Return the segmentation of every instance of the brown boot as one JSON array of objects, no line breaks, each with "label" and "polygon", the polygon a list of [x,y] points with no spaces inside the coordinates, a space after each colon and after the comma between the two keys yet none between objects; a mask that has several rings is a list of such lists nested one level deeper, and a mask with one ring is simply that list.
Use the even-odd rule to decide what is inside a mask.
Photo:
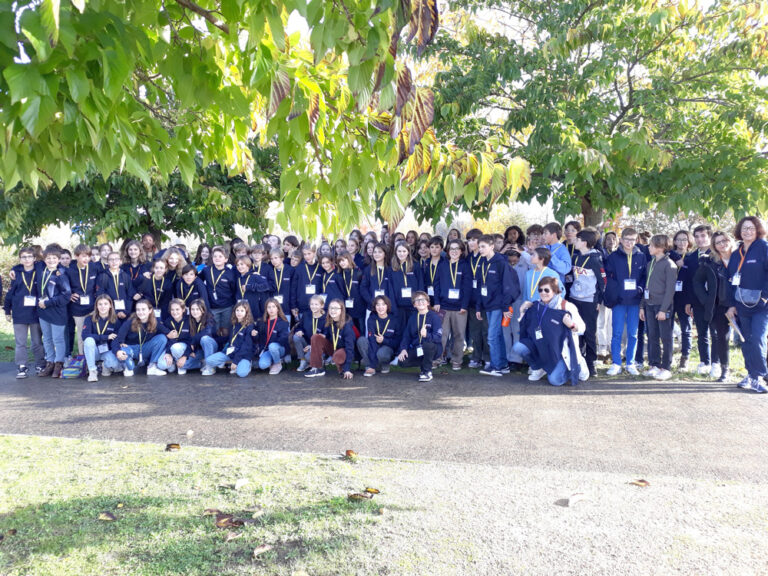
[{"label": "brown boot", "polygon": [[54,365],[53,372],[51,376],[53,378],[60,378],[63,368],[63,363],[61,362],[56,362]]},{"label": "brown boot", "polygon": [[53,372],[54,368],[54,363],[52,362],[46,362],[46,364],[42,371],[36,376],[41,377],[50,377]]}]

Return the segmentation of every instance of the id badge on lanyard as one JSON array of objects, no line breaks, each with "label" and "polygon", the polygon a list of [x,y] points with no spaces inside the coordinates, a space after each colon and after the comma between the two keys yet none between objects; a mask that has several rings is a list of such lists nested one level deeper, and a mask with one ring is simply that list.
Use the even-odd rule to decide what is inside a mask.
[{"label": "id badge on lanyard", "polygon": [[629,278],[624,280],[624,290],[627,291],[635,291],[637,288],[637,283],[636,279]]},{"label": "id badge on lanyard", "polygon": [[25,307],[35,307],[37,304],[37,299],[35,296],[27,295],[29,296],[24,296],[24,300],[23,303]]},{"label": "id badge on lanyard", "polygon": [[488,295],[488,291],[486,286],[482,286],[484,287],[481,287],[481,296],[485,297]]},{"label": "id badge on lanyard", "polygon": [[83,306],[87,306],[90,305],[90,296],[85,295],[81,295],[79,299],[79,304]]},{"label": "id badge on lanyard", "polygon": [[126,308],[124,300],[120,299],[121,300],[115,300],[114,302],[114,306],[116,311],[125,311]]},{"label": "id badge on lanyard", "polygon": [[452,289],[448,289],[448,298],[451,299],[456,300],[460,298],[460,289],[454,289],[456,288]]}]

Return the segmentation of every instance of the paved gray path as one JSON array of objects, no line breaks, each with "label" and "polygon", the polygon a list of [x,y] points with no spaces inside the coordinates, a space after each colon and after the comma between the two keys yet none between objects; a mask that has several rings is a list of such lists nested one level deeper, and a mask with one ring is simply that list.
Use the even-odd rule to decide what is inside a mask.
[{"label": "paved gray path", "polygon": [[[415,375],[401,373],[344,381],[334,376],[309,380],[294,372],[272,377],[259,373],[244,380],[222,374],[207,379],[195,374],[149,379],[141,374],[129,380],[117,375],[93,384],[82,380],[16,379],[12,364],[0,364],[0,432],[262,449],[338,453],[351,448],[363,455],[588,471],[629,473],[641,477],[657,474],[768,482],[768,398],[737,390],[734,385],[700,382],[609,381],[604,378],[575,387],[554,388],[542,383],[528,383],[521,375],[495,379],[467,373],[442,373],[430,384],[417,384]],[[191,440],[186,437],[187,429],[195,431]]]}]

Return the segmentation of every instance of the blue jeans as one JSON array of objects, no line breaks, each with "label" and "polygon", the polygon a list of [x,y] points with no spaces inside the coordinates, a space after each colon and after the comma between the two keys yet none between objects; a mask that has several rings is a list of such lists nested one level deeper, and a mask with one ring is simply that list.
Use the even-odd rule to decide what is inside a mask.
[{"label": "blue jeans", "polygon": [[167,344],[167,339],[165,335],[157,334],[141,347],[138,345],[128,345],[120,348],[120,350],[125,352],[128,356],[127,360],[119,362],[121,368],[132,370],[137,366],[148,364],[156,364],[161,356],[164,352]]},{"label": "blue jeans", "polygon": [[[568,379],[568,370],[562,357],[551,372],[547,374],[549,383],[554,386],[562,386]],[[532,362],[530,356],[531,352],[527,346],[518,341],[513,344],[513,351],[527,362],[532,369],[536,370],[541,368],[534,362]]]},{"label": "blue jeans", "polygon": [[119,364],[115,354],[110,350],[102,353],[98,352],[98,346],[93,338],[87,337],[83,342],[84,354],[89,372],[96,370],[96,363],[98,360],[102,360],[105,367],[111,370],[116,370]]},{"label": "blue jeans", "polygon": [[[218,368],[222,366],[227,362],[232,360],[223,352],[216,352],[206,358],[206,365],[214,368]],[[249,375],[251,368],[251,360],[243,359],[237,363],[236,372],[237,376],[243,378]]]},{"label": "blue jeans", "polygon": [[500,370],[508,366],[506,354],[506,346],[501,324],[503,313],[501,308],[496,310],[490,310],[486,311],[488,323],[488,340],[490,355],[491,368],[495,370]]},{"label": "blue jeans", "polygon": [[166,362],[166,356],[169,352],[175,366],[175,361],[182,357],[189,348],[187,344],[178,342],[171,345],[170,350],[161,355],[157,363],[157,367],[162,370],[167,370],[172,366]]},{"label": "blue jeans", "polygon": [[66,325],[56,325],[40,318],[39,322],[42,333],[43,344],[45,352],[45,358],[47,362],[64,362],[66,355]]},{"label": "blue jeans", "polygon": [[615,305],[612,310],[612,329],[611,352],[612,360],[613,364],[622,365],[622,354],[621,347],[622,337],[625,325],[627,330],[627,338],[626,353],[627,365],[634,364],[637,346],[637,336],[639,320],[639,305]]},{"label": "blue jeans", "polygon": [[762,310],[753,314],[742,306],[737,305],[737,317],[740,328],[745,340],[741,345],[742,352],[745,362],[745,367],[750,377],[754,378],[765,377],[768,373],[766,362],[766,338],[768,334],[768,310]]},{"label": "blue jeans", "polygon": [[200,340],[200,347],[202,350],[198,349],[194,352],[194,356],[189,355],[183,368],[187,370],[197,369],[201,368],[205,360],[217,351],[218,346],[215,340],[209,336],[203,336]]},{"label": "blue jeans", "polygon": [[279,364],[285,355],[285,350],[283,346],[274,342],[268,345],[267,349],[262,351],[259,357],[258,364],[259,368],[263,370],[268,369],[273,364]]},{"label": "blue jeans", "polygon": [[293,335],[293,342],[298,358],[306,360],[308,363],[310,359],[310,355],[311,349],[304,352],[304,348],[309,344],[304,336]]},{"label": "blue jeans", "polygon": [[231,307],[211,309],[211,313],[215,321],[217,330],[223,328],[228,328],[231,322],[232,306]]}]

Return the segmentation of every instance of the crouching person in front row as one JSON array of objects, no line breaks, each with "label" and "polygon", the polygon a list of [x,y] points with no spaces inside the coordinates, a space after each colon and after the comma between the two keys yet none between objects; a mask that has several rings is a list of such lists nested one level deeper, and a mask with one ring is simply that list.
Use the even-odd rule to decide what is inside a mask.
[{"label": "crouching person in front row", "polygon": [[158,369],[173,373],[178,368],[179,375],[184,375],[186,371],[186,355],[191,343],[190,319],[186,312],[186,307],[182,299],[175,298],[170,301],[169,308],[170,316],[163,322],[168,330],[166,350],[158,361]]},{"label": "crouching person in front row", "polygon": [[134,313],[121,325],[117,336],[112,342],[112,349],[119,363],[118,368],[123,370],[124,376],[129,377],[134,376],[134,371],[137,366],[147,365],[147,376],[161,376],[167,373],[157,367],[157,363],[166,349],[168,329],[156,318],[152,304],[147,299],[141,299],[136,303]]},{"label": "crouching person in front row", "polygon": [[180,369],[189,370],[201,368],[201,375],[206,376],[215,374],[215,368],[208,366],[206,360],[218,350],[218,344],[214,338],[216,331],[216,323],[214,317],[209,311],[203,298],[193,300],[190,306],[190,332],[191,340],[186,352],[177,363]]},{"label": "crouching person in front row", "polygon": [[374,313],[369,316],[367,323],[367,334],[358,337],[357,346],[363,360],[367,367],[363,375],[367,377],[373,376],[380,367],[381,373],[385,374],[390,371],[390,363],[395,356],[395,352],[398,348],[399,342],[400,325],[398,316],[392,313],[390,300],[385,296],[378,296],[373,300]]},{"label": "crouching person in front row", "polygon": [[311,349],[310,360],[310,369],[304,375],[311,378],[326,375],[323,366],[323,355],[329,356],[344,379],[352,379],[351,364],[354,358],[355,344],[355,334],[352,323],[347,317],[344,302],[339,299],[332,299],[329,304],[323,333],[313,335],[310,342]]},{"label": "crouching person in front row", "polygon": [[215,353],[205,359],[207,367],[215,369],[224,366],[227,362],[231,362],[230,374],[235,374],[239,377],[244,378],[250,374],[253,355],[253,345],[252,334],[255,330],[249,304],[246,300],[240,300],[235,305],[232,311],[228,335],[221,340],[221,351]]},{"label": "crouching person in front row", "polygon": [[257,336],[261,352],[258,358],[258,367],[262,370],[269,369],[269,374],[274,375],[279,374],[283,367],[283,359],[286,355],[288,348],[290,327],[282,308],[275,298],[268,298],[265,303],[265,312],[263,317],[257,324]]},{"label": "crouching person in front row", "polygon": [[323,296],[315,295],[310,298],[309,303],[310,313],[303,313],[300,317],[292,338],[297,355],[301,359],[297,372],[305,372],[309,367],[311,348],[310,343],[313,335],[323,333],[325,321],[324,304]]},{"label": "crouching person in front row", "polygon": [[513,350],[525,359],[531,368],[530,381],[537,381],[547,375],[550,385],[561,386],[569,380],[575,385],[579,380],[588,378],[589,373],[585,362],[579,353],[577,338],[573,333],[584,331],[584,323],[573,304],[564,300],[560,294],[559,279],[552,277],[545,277],[538,283],[538,292],[540,299],[534,303],[528,302],[524,303],[524,315],[521,320],[520,331],[520,340],[513,345]]},{"label": "crouching person in front row", "polygon": [[84,353],[88,370],[88,382],[98,382],[98,375],[97,362],[102,361],[101,375],[107,377],[118,368],[118,361],[114,353],[110,350],[110,346],[117,335],[120,322],[117,318],[112,299],[106,293],[96,297],[93,313],[85,318],[83,329],[83,339]]},{"label": "crouching person in front row", "polygon": [[426,292],[418,291],[413,294],[413,304],[417,313],[410,317],[404,331],[400,346],[400,351],[398,357],[398,365],[409,366],[420,365],[421,371],[418,380],[422,382],[428,382],[432,380],[432,361],[442,353],[442,323],[438,314],[429,308],[429,297]]}]

